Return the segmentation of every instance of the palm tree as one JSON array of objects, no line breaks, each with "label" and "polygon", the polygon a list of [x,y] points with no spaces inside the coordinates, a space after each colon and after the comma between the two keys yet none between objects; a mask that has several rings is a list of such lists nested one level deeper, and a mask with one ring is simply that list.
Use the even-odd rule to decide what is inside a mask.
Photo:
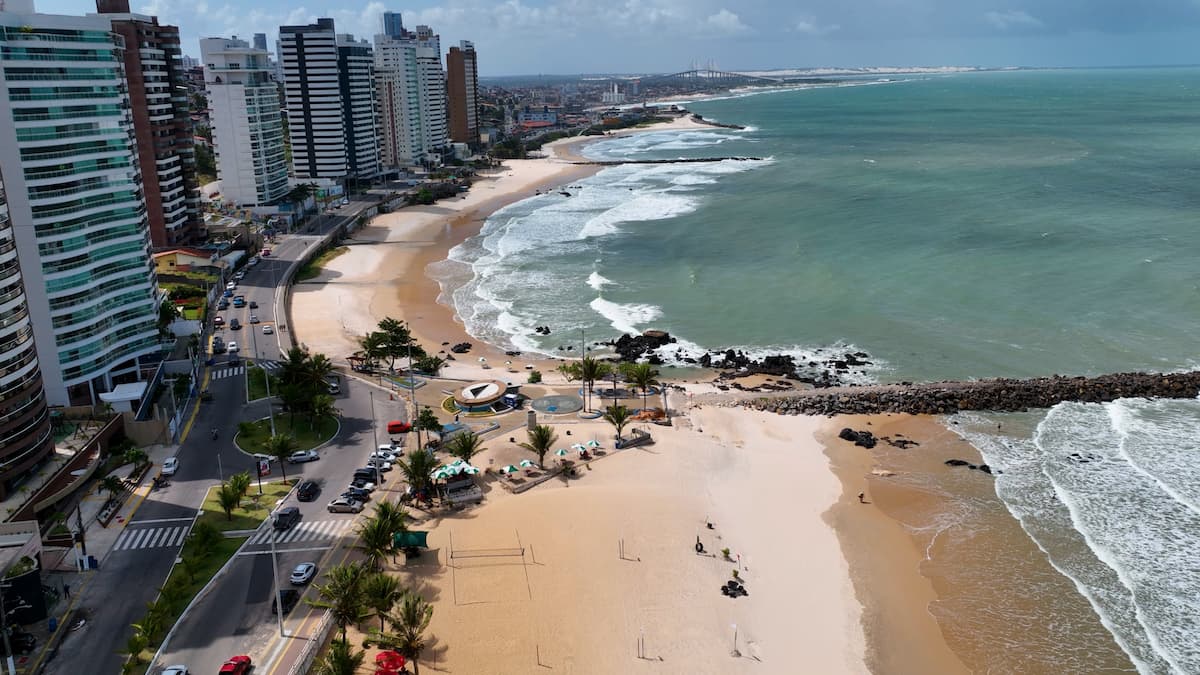
[{"label": "palm tree", "polygon": [[437,469],[438,462],[432,453],[423,449],[419,449],[409,454],[407,460],[402,459],[398,461],[398,465],[405,478],[406,482],[417,492],[429,492],[432,486],[431,474]]},{"label": "palm tree", "polygon": [[312,671],[314,675],[355,675],[364,661],[365,653],[360,650],[353,649],[348,643],[334,641],[329,647],[321,658],[317,660]]},{"label": "palm tree", "polygon": [[274,458],[278,459],[283,480],[287,482],[286,469],[286,461],[289,455],[296,450],[297,446],[294,438],[290,435],[283,435],[277,434],[268,438],[264,443],[264,449],[267,454]]},{"label": "palm tree", "polygon": [[218,499],[218,503],[226,515],[228,520],[232,522],[232,511],[240,505],[241,495],[227,482],[219,486],[217,495]]},{"label": "palm tree", "polygon": [[100,487],[101,491],[106,491],[110,493],[112,501],[117,499],[118,495],[124,491],[125,487],[123,481],[115,475],[107,475],[100,483]]},{"label": "palm tree", "polygon": [[405,591],[398,578],[383,572],[379,572],[368,576],[363,585],[367,605],[380,620],[379,632],[383,632],[385,627],[384,622],[387,615],[404,595]]},{"label": "palm tree", "polygon": [[216,549],[216,548],[224,538],[222,533],[218,530],[216,526],[206,521],[200,521],[194,525],[189,536],[189,540],[193,541],[198,553],[202,556],[206,556]]},{"label": "palm tree", "polygon": [[125,653],[129,655],[131,663],[136,666],[142,662],[141,654],[150,644],[149,638],[140,631],[136,629],[135,623],[135,631],[128,639],[125,649]]},{"label": "palm tree", "polygon": [[376,367],[379,361],[387,357],[387,346],[388,342],[387,335],[382,332],[376,331],[359,338],[359,345],[361,349],[362,356],[367,359],[368,363],[371,367]]},{"label": "palm tree", "polygon": [[557,440],[557,436],[551,427],[544,425],[536,425],[533,429],[528,432],[529,441],[518,444],[520,447],[536,454],[538,458],[538,462],[539,466],[543,466],[545,456],[550,450]]},{"label": "palm tree", "polygon": [[483,439],[471,430],[464,430],[454,435],[445,445],[445,449],[448,454],[465,462],[469,463],[474,456],[485,449],[483,446]]},{"label": "palm tree", "polygon": [[322,585],[314,584],[319,598],[306,600],[311,606],[329,610],[334,621],[340,627],[342,643],[347,642],[347,627],[352,624],[357,625],[370,614],[364,605],[363,582],[366,575],[365,569],[359,562],[332,567],[326,574],[327,583]]},{"label": "palm tree", "polygon": [[[407,530],[406,522],[408,518],[408,512],[401,506],[393,502],[381,501],[375,504],[373,518],[386,524],[386,528],[393,533],[403,532]],[[396,551],[393,551],[393,557]]]},{"label": "palm tree", "polygon": [[380,566],[380,562],[395,551],[394,530],[390,529],[391,523],[374,517],[370,517],[360,522],[357,527],[357,533],[361,541],[354,546],[364,553],[368,567],[372,571],[377,571]]},{"label": "palm tree", "polygon": [[239,499],[244,498],[248,491],[251,484],[251,475],[247,472],[240,472],[230,476],[228,480],[229,485],[237,492]]},{"label": "palm tree", "polygon": [[418,594],[408,591],[400,602],[399,611],[393,615],[389,615],[388,619],[394,632],[393,638],[396,649],[413,664],[415,675],[419,675],[419,667],[417,661],[426,645],[424,634],[432,618],[433,607]]},{"label": "palm tree", "polygon": [[589,356],[585,355],[579,363],[579,375],[585,386],[585,410],[590,408],[590,397],[596,380],[602,379],[611,372],[611,365]]},{"label": "palm tree", "polygon": [[647,407],[647,401],[648,391],[651,386],[660,384],[657,378],[660,372],[649,363],[634,363],[623,365],[622,369],[625,379],[642,390],[643,402],[643,409]]},{"label": "palm tree", "polygon": [[440,436],[443,426],[440,420],[429,406],[422,408],[413,426],[417,433],[418,449],[423,448],[421,436],[421,431],[437,432]]},{"label": "palm tree", "polygon": [[123,463],[132,464],[136,467],[141,465],[148,461],[148,454],[143,450],[139,448],[131,448],[122,455]]},{"label": "palm tree", "polygon": [[158,602],[151,602],[146,604],[146,611],[141,621],[132,625],[135,632],[144,635],[148,641],[153,642],[164,627],[166,620],[166,608]]},{"label": "palm tree", "polygon": [[315,427],[318,421],[337,416],[338,410],[334,403],[333,396],[326,394],[319,394],[313,398],[311,404],[310,429]]},{"label": "palm tree", "polygon": [[[188,582],[192,582],[201,571],[205,564],[204,556],[191,554],[183,556],[180,561],[179,568],[187,579]],[[160,590],[160,599],[172,598],[167,604],[173,604],[177,598],[177,594],[183,590],[177,586],[169,584]],[[170,595],[166,590],[171,589]]]},{"label": "palm tree", "polygon": [[616,428],[618,442],[622,441],[622,432],[624,427],[633,420],[633,415],[629,408],[619,405],[614,405],[607,408],[602,418]]}]

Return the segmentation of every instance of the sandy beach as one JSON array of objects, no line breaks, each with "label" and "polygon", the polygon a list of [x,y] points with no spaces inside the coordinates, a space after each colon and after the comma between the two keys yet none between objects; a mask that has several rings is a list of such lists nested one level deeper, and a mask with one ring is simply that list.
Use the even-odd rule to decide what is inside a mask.
[{"label": "sandy beach", "polygon": [[[608,451],[571,479],[559,477],[521,494],[511,494],[500,485],[508,479],[489,473],[482,481],[488,494],[484,505],[460,511],[416,512],[415,529],[428,530],[430,550],[419,560],[390,568],[433,603],[435,611],[430,631],[437,639],[423,665],[441,672],[528,673],[543,667],[566,673],[658,672],[663,673],[865,673],[858,607],[837,540],[821,516],[842,491],[814,435],[826,421],[813,418],[786,418],[734,408],[697,406],[673,428],[651,427],[655,445],[613,453],[611,426],[569,418],[551,422],[563,445],[595,437]],[[530,456],[507,441],[507,433],[489,439],[488,450],[474,460],[478,466],[496,466]],[[730,599],[719,592],[736,569],[750,595]],[[697,539],[705,546],[703,555],[694,551]]]}]

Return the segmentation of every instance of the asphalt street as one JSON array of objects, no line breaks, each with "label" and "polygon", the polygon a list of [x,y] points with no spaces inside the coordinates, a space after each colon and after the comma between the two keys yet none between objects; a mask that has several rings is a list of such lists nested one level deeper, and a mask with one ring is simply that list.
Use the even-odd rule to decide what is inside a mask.
[{"label": "asphalt street", "polygon": [[[152,491],[136,511],[118,541],[78,592],[77,608],[90,619],[84,629],[68,634],[44,673],[119,673],[123,658],[119,651],[132,633],[130,624],[138,620],[167,578],[207,490],[231,474],[243,470],[255,471],[255,461],[232,444],[238,422],[259,419],[267,415],[267,402],[246,403],[245,360],[259,360],[270,369],[290,346],[277,287],[286,269],[319,241],[321,234],[348,221],[373,202],[361,198],[334,215],[319,216],[306,228],[313,233],[288,235],[271,244],[272,254],[250,269],[236,291],[246,297],[248,307],[221,312],[227,323],[236,316],[244,327],[240,331],[222,330],[226,341],[237,340],[241,346],[239,363],[230,355],[216,355],[203,380],[214,398],[200,404],[177,452],[179,467],[169,486]],[[261,555],[241,557],[209,597],[223,601],[217,607],[230,618],[216,623],[202,606],[177,629],[181,649],[198,655],[192,672],[215,672],[229,654],[253,651],[253,630],[229,631],[229,625],[259,625],[262,615],[270,618],[270,557]],[[325,485],[318,501],[301,505],[307,521],[349,518],[326,513],[325,504],[347,484],[354,469],[362,465],[374,440],[367,385],[349,385],[335,401],[343,413],[342,426],[335,439],[321,450],[321,461],[287,467],[287,474],[310,477]],[[375,395],[377,420],[404,419],[403,403]],[[300,557],[314,553],[285,552],[279,560],[285,578]],[[272,325],[275,335],[263,335],[262,326]],[[251,325],[250,314],[256,314],[261,322]],[[217,638],[243,637],[222,643]],[[219,432],[215,441],[210,432],[215,428]]]}]

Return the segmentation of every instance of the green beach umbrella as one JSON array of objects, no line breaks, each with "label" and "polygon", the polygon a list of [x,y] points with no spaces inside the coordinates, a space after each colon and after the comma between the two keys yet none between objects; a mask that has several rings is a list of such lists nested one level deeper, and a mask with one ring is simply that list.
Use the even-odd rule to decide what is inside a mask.
[{"label": "green beach umbrella", "polygon": [[561,448],[556,450],[554,454],[559,457],[563,457],[568,456],[569,452],[566,448]]},{"label": "green beach umbrella", "polygon": [[597,449],[601,447],[600,443],[594,439],[587,441],[587,448]]},{"label": "green beach umbrella", "polygon": [[500,472],[507,474],[515,473],[519,471],[518,467],[512,465],[508,465],[500,469]]},{"label": "green beach umbrella", "polygon": [[467,473],[469,475],[475,475],[481,473],[480,469],[470,465],[466,465],[462,470],[463,473]]},{"label": "green beach umbrella", "polygon": [[520,462],[519,465],[522,468],[531,468],[536,465],[530,460],[526,459]]},{"label": "green beach umbrella", "polygon": [[584,452],[586,451],[586,447],[581,443],[577,443],[570,446],[574,449],[580,452]]}]

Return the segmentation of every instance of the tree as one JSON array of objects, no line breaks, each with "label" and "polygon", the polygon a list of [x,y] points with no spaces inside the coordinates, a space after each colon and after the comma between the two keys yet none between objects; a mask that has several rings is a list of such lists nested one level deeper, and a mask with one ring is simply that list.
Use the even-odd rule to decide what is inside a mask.
[{"label": "tree", "polygon": [[355,675],[364,661],[365,655],[363,651],[354,649],[346,642],[333,641],[322,657],[317,660],[312,671],[315,675]]},{"label": "tree", "polygon": [[[205,561],[202,556],[189,554],[182,557],[179,568],[187,578],[188,583],[193,581],[197,576],[205,565]],[[170,605],[174,605],[178,599],[184,598],[189,594],[176,584],[169,584],[160,590],[160,600],[162,600]],[[171,589],[171,593],[168,597],[167,589]]]},{"label": "tree", "polygon": [[150,642],[149,638],[139,630],[138,631],[135,623],[135,629],[133,633],[129,638],[125,647],[125,653],[129,655],[131,663],[136,666],[142,662],[142,652],[149,646]]},{"label": "tree", "polygon": [[333,567],[326,574],[327,584],[314,584],[319,598],[306,601],[312,606],[329,610],[334,621],[340,627],[342,643],[347,642],[347,627],[352,624],[356,625],[370,615],[364,604],[363,583],[366,573],[365,568],[359,563],[356,562]]},{"label": "tree", "polygon": [[245,497],[249,490],[251,483],[251,477],[249,472],[244,471],[231,475],[228,481],[229,485],[236,491],[240,499]]},{"label": "tree", "polygon": [[384,572],[377,572],[367,577],[363,585],[363,590],[367,605],[379,619],[380,623],[379,632],[384,632],[386,616],[403,597],[405,593],[399,579]]},{"label": "tree", "polygon": [[139,448],[131,448],[122,455],[122,459],[124,463],[132,464],[136,467],[144,464],[149,461],[148,454],[143,450]]},{"label": "tree", "polygon": [[283,480],[287,482],[286,469],[286,462],[289,455],[296,450],[297,446],[294,438],[290,435],[275,434],[266,439],[264,443],[264,449],[267,454],[277,459],[280,465]]},{"label": "tree", "polygon": [[483,446],[483,439],[471,430],[464,430],[452,436],[450,440],[445,444],[445,451],[452,456],[461,460],[469,463],[474,456],[485,449]]},{"label": "tree", "polygon": [[415,361],[414,368],[418,371],[436,377],[440,371],[441,368],[445,365],[446,361],[435,355],[428,355]]},{"label": "tree", "polygon": [[224,538],[220,530],[214,525],[206,521],[200,521],[194,525],[188,538],[194,542],[198,553],[202,556],[206,556],[212,553]]},{"label": "tree", "polygon": [[334,402],[334,398],[328,394],[321,394],[316,396],[312,400],[311,405],[310,428],[315,427],[317,421],[337,415],[338,409]]},{"label": "tree", "polygon": [[540,467],[544,466],[544,457],[550,450],[557,440],[557,436],[551,427],[544,425],[536,425],[532,430],[528,431],[528,442],[519,443],[519,447],[534,453],[538,458],[538,463]]},{"label": "tree", "polygon": [[406,522],[408,518],[408,513],[405,508],[393,502],[381,501],[376,504],[374,513],[372,517],[385,523],[390,531],[394,533],[398,532],[402,532],[406,530]]},{"label": "tree", "polygon": [[405,358],[411,355],[414,360],[425,356],[424,350],[417,345],[407,323],[388,317],[378,322],[379,332],[383,334],[382,339],[382,357],[389,359],[389,370],[394,371],[395,360],[399,358]]},{"label": "tree", "polygon": [[357,529],[360,541],[355,547],[364,553],[368,568],[372,571],[377,571],[380,567],[380,563],[395,550],[395,546],[393,537],[394,531],[390,529],[390,523],[371,517],[359,522]]},{"label": "tree", "polygon": [[115,500],[125,489],[124,483],[121,479],[114,475],[107,475],[100,483],[100,490],[110,492],[111,499]]},{"label": "tree", "polygon": [[633,363],[629,364],[624,364],[621,369],[623,375],[627,381],[636,386],[642,390],[643,404],[643,409],[647,408],[647,398],[649,387],[660,384],[660,382],[656,379],[659,374],[658,370],[654,368],[652,364],[648,363]]},{"label": "tree", "polygon": [[173,321],[179,317],[179,311],[172,301],[166,301],[159,304],[158,323],[158,327],[161,334],[166,335],[168,332],[168,328]]},{"label": "tree", "polygon": [[410,453],[407,459],[398,460],[398,465],[405,477],[407,483],[417,492],[430,492],[432,485],[431,473],[438,467],[438,462],[432,453],[422,448]]},{"label": "tree", "polygon": [[633,417],[632,413],[626,406],[614,405],[607,408],[602,418],[616,428],[618,442],[622,439],[622,433],[623,429],[629,422],[633,421]]},{"label": "tree", "polygon": [[361,350],[361,354],[367,361],[367,365],[373,369],[378,366],[378,362],[387,357],[387,337],[383,332],[376,331],[359,338],[359,345]]},{"label": "tree", "polygon": [[232,521],[232,511],[240,505],[241,496],[236,489],[227,482],[221,484],[217,492],[218,503],[226,515],[228,520]]},{"label": "tree", "polygon": [[428,627],[433,614],[433,608],[419,595],[410,591],[404,594],[399,610],[395,615],[389,615],[388,620],[394,632],[389,640],[400,653],[413,663],[415,675],[419,675],[419,668],[417,661],[426,645],[424,634]]},{"label": "tree", "polygon": [[427,406],[422,408],[414,423],[414,428],[417,433],[417,445],[418,449],[425,448],[421,441],[421,431],[436,432],[440,435],[443,427],[442,423],[430,407]]},{"label": "tree", "polygon": [[585,409],[590,409],[590,397],[596,380],[602,379],[611,373],[611,365],[590,356],[585,355],[579,362],[579,375],[585,386]]}]

